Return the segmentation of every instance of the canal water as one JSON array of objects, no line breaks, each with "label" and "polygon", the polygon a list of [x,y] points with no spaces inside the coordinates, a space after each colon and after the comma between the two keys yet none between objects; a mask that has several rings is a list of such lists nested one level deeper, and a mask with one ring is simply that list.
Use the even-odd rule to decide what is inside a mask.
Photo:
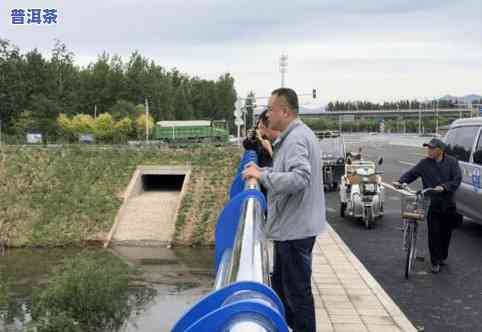
[{"label": "canal water", "polygon": [[[129,282],[131,300],[135,301],[136,305],[121,330],[123,332],[166,332],[171,330],[172,326],[182,314],[204,295],[211,291],[215,277],[213,268],[214,260],[214,250],[209,248],[191,248],[173,249],[154,247],[126,247],[118,246],[107,250],[142,273],[136,273]],[[27,323],[31,320],[30,313],[32,292],[34,288],[41,287],[47,283],[49,273],[66,258],[77,255],[82,249],[70,248],[57,248],[55,249],[11,249],[6,251],[4,255],[0,257],[0,276],[8,282],[11,297],[13,300],[8,309],[9,316],[5,319],[0,319],[0,332],[18,332],[23,330]]]}]

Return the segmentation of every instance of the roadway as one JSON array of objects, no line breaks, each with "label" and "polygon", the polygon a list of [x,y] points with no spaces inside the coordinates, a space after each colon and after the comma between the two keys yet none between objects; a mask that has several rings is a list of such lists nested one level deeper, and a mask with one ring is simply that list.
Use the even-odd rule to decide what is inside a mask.
[{"label": "roadway", "polygon": [[[453,234],[447,266],[443,267],[440,273],[435,275],[429,272],[429,258],[427,253],[425,262],[416,262],[415,273],[408,282],[403,278],[404,255],[402,251],[402,238],[399,194],[386,187],[385,206],[385,216],[370,230],[366,230],[361,222],[349,218],[344,219],[339,216],[339,203],[338,192],[326,192],[328,221],[335,230],[406,315],[411,322],[421,330],[431,332],[480,331],[482,324],[482,225],[466,221]],[[384,182],[389,184],[399,178],[400,174],[407,170],[424,156],[424,149],[418,147],[424,139],[413,137],[400,138],[384,136],[366,136],[346,136],[347,150],[363,147],[364,158],[375,160],[379,156],[384,156],[384,163],[381,168],[385,173],[383,177]],[[419,248],[423,246],[426,253],[426,240],[419,240]]]}]

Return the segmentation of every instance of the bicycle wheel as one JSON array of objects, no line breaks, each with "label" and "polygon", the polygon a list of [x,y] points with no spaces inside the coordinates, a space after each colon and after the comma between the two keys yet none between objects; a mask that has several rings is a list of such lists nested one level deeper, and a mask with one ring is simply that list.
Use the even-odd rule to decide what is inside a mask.
[{"label": "bicycle wheel", "polygon": [[406,251],[405,275],[405,277],[407,280],[413,268],[415,262],[416,254],[416,243],[417,223],[413,220],[407,221],[406,238],[407,243],[406,244],[407,253]]}]

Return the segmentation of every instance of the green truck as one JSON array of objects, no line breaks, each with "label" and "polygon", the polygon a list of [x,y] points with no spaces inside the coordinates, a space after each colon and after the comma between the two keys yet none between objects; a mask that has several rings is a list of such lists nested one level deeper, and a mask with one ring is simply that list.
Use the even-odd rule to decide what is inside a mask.
[{"label": "green truck", "polygon": [[186,121],[161,121],[157,122],[153,132],[154,139],[167,142],[227,142],[229,138],[229,133],[226,127],[226,121],[222,120],[215,121],[203,120],[190,120]]}]

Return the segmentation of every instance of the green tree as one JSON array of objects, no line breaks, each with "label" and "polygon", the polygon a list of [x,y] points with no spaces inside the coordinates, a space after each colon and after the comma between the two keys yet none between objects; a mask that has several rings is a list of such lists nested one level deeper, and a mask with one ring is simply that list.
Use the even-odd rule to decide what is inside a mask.
[{"label": "green tree", "polygon": [[114,123],[114,135],[117,141],[124,141],[131,135],[133,127],[132,121],[130,118],[126,117]]},{"label": "green tree", "polygon": [[29,132],[36,130],[37,130],[36,125],[36,120],[33,115],[32,111],[25,111],[20,114],[20,116],[16,119],[15,126],[15,131],[18,135],[22,136]]},{"label": "green tree", "polygon": [[63,110],[63,111],[73,115],[75,104],[78,103],[77,96],[77,91],[79,87],[79,73],[77,68],[73,65],[74,54],[68,50],[65,44],[59,40],[56,40],[52,53],[52,57],[49,64],[50,74],[53,79],[50,96],[59,103]]},{"label": "green tree", "polygon": [[94,131],[94,120],[92,116],[84,114],[77,114],[79,115],[75,115],[72,119],[72,129],[75,134],[82,134],[93,133]]},{"label": "green tree", "polygon": [[73,140],[76,134],[74,128],[72,121],[66,114],[62,113],[61,112],[57,118],[57,125],[59,128],[60,133],[65,139],[69,140]]},{"label": "green tree", "polygon": [[37,129],[48,138],[54,139],[57,135],[58,131],[58,127],[56,125],[56,120],[57,116],[61,113],[61,106],[55,101],[49,98],[42,94],[35,94],[31,96],[31,102],[30,109],[32,112],[35,120],[36,128]]},{"label": "green tree", "polygon": [[137,113],[136,112],[137,110],[135,105],[131,102],[122,99],[120,100],[119,100],[109,109],[109,113],[112,114],[113,118],[115,119],[119,119],[127,117],[135,117]]},{"label": "green tree", "polygon": [[177,120],[193,120],[193,110],[192,106],[189,102],[186,91],[185,87],[182,85],[176,89],[175,96],[174,104],[175,118]]},{"label": "green tree", "polygon": [[215,80],[204,80],[195,76],[191,77],[175,68],[169,71],[134,51],[125,64],[119,56],[102,53],[94,62],[83,68],[74,65],[75,57],[62,41],[55,41],[51,58],[46,58],[36,49],[21,53],[19,49],[8,41],[0,38],[0,118],[3,130],[9,134],[15,134],[16,124],[24,111],[30,112],[36,128],[48,137],[54,138],[59,129],[57,119],[60,113],[70,117],[79,114],[89,114],[93,116],[95,108],[98,114],[109,112],[116,121],[128,116],[135,122],[136,116],[132,105],[143,104],[147,97],[149,101],[150,114],[157,120],[192,119],[226,120],[232,122],[233,103],[237,98],[233,79],[228,72]]},{"label": "green tree", "polygon": [[103,113],[96,118],[93,123],[94,134],[96,138],[97,139],[103,141],[108,141],[112,139],[114,135],[114,121],[112,117],[109,113]]},{"label": "green tree", "polygon": [[[138,137],[139,138],[143,138],[145,137],[146,129],[146,114],[142,114],[137,117],[135,124],[136,122],[136,130]],[[147,122],[148,134],[149,135],[151,134],[152,130],[154,127],[154,121],[153,117],[149,115]]]},{"label": "green tree", "polygon": [[234,109],[234,104],[237,98],[237,94],[234,88],[234,79],[228,72],[220,77],[216,83],[217,87],[217,95],[218,107],[212,115],[213,119],[221,119],[228,120],[228,122],[232,124],[232,128],[234,129],[234,117],[233,113]]}]

